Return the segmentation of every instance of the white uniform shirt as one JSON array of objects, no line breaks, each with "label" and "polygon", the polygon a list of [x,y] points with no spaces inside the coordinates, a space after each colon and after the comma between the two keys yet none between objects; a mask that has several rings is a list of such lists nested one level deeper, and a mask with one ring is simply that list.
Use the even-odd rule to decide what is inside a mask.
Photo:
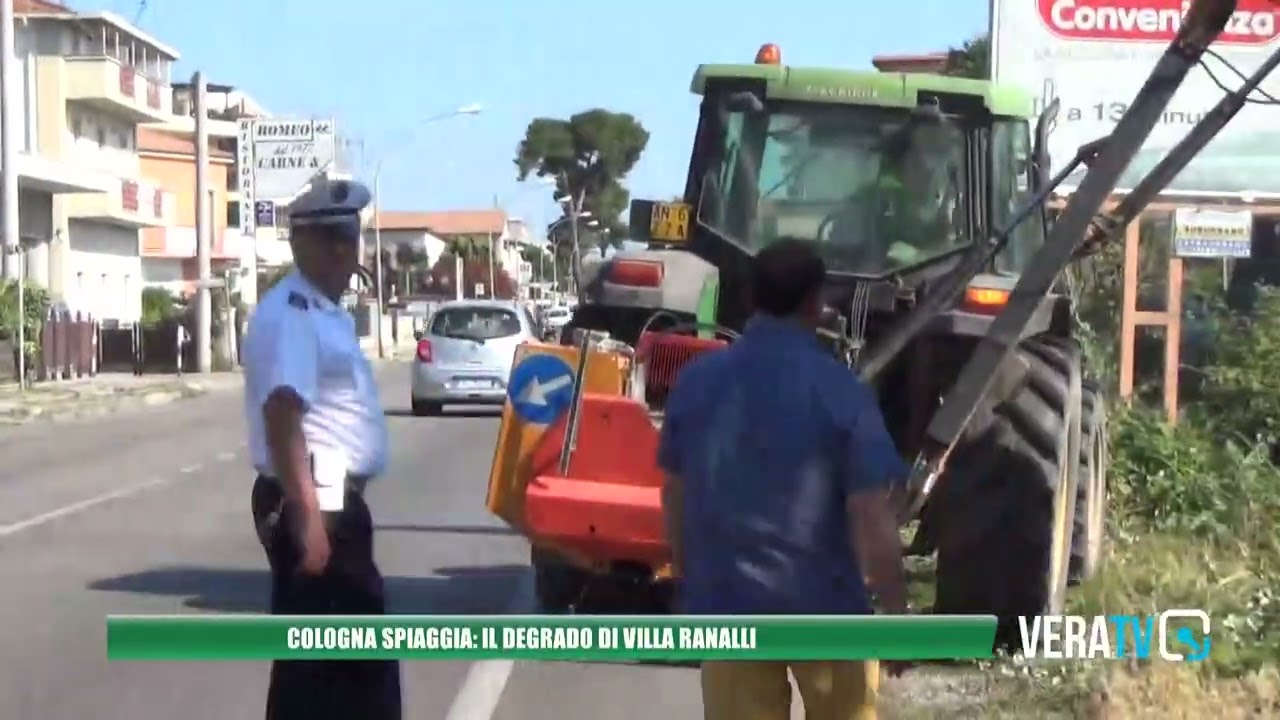
[{"label": "white uniform shirt", "polygon": [[290,388],[302,399],[305,409],[302,426],[309,453],[335,457],[345,464],[346,471],[354,475],[375,476],[384,470],[387,451],[386,423],[372,369],[359,344],[352,317],[343,307],[329,300],[295,269],[263,296],[250,321],[244,347],[245,398],[250,450],[254,468],[264,475],[276,477],[266,439],[262,409],[268,397],[278,388]]}]

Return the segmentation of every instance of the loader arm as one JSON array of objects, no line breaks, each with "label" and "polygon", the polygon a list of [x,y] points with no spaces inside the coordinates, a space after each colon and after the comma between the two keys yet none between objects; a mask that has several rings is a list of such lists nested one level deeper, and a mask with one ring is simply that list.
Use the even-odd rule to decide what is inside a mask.
[{"label": "loader arm", "polygon": [[[1235,12],[1236,0],[1194,0],[1179,30],[1110,136],[1093,150],[1097,151],[1078,190],[1073,194],[1047,238],[1015,285],[1005,309],[994,319],[926,429],[924,443],[908,482],[909,502],[904,516],[916,515],[945,466],[946,460],[974,413],[990,392],[997,371],[1012,353],[1039,304],[1083,246],[1094,249],[1132,221],[1229,121],[1244,103],[1245,99],[1280,61],[1280,49],[1235,92],[1228,93],[1138,185],[1111,214],[1099,213],[1133,158],[1152,131],[1172,97]],[[955,278],[959,284],[969,279]]]}]

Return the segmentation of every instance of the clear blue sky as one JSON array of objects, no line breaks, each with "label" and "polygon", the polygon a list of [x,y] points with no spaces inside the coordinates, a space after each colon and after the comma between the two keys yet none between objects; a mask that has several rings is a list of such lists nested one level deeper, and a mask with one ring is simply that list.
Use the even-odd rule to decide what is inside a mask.
[{"label": "clear blue sky", "polygon": [[[695,67],[702,62],[750,62],[761,43],[778,43],[788,64],[866,69],[876,54],[926,52],[955,45],[986,28],[988,0],[902,0],[888,2],[817,0],[645,0],[444,0],[217,0],[72,0],[69,4],[80,11],[111,10],[178,50],[183,55],[174,77],[186,78],[198,68],[212,81],[240,87],[277,115],[335,116],[341,133],[360,138],[385,159],[382,183],[384,209],[428,210],[488,207],[496,194],[506,209],[539,230],[558,215],[548,189],[517,184],[512,157],[530,119],[540,116],[564,117],[596,106],[635,114],[652,135],[648,148],[627,182],[634,197],[666,198],[682,191],[698,103],[687,88]],[[414,131],[415,121],[471,103],[485,106],[481,116],[455,118]]]}]

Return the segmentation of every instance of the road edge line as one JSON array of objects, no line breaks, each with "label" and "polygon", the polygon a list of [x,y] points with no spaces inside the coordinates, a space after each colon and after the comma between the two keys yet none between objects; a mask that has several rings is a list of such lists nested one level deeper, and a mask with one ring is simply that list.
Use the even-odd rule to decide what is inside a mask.
[{"label": "road edge line", "polygon": [[33,516],[0,527],[0,539],[46,524],[55,520],[77,514],[102,504],[132,496],[147,490],[173,483],[178,478],[168,477],[161,477],[115,490],[73,503]]},{"label": "road edge line", "polygon": [[[470,666],[465,677],[446,714],[446,720],[490,720],[496,712],[506,685],[514,669],[515,661],[506,659],[476,661]],[[505,613],[509,615],[528,614],[533,606],[534,584],[533,572],[531,568],[521,577]]]}]

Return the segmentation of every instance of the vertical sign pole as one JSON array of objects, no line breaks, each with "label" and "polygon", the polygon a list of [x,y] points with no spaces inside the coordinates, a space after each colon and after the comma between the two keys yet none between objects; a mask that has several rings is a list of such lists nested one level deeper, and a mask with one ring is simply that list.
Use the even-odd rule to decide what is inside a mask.
[{"label": "vertical sign pole", "polygon": [[16,262],[12,254],[19,251],[18,198],[17,174],[18,142],[14,119],[14,115],[21,104],[19,87],[14,74],[15,53],[14,0],[0,0],[0,187],[0,239],[3,243],[3,270],[5,279],[17,279]]},{"label": "vertical sign pole", "polygon": [[14,125],[14,117],[22,104],[14,66],[15,60],[14,0],[0,0],[0,241],[3,263],[3,276],[17,281],[17,304],[16,339],[18,344],[17,365],[19,388],[25,388],[25,335],[24,278],[20,237],[17,149],[18,140]]},{"label": "vertical sign pole", "polygon": [[206,374],[212,372],[212,332],[210,236],[209,180],[208,176],[209,148],[207,105],[207,89],[202,72],[196,72],[193,79],[196,143],[196,259],[198,275],[197,296],[197,371]]},{"label": "vertical sign pole", "polygon": [[237,146],[237,167],[238,191],[240,195],[240,229],[242,238],[247,238],[251,257],[247,281],[242,292],[242,297],[247,305],[256,306],[258,299],[258,275],[256,199],[254,178],[255,162],[253,146],[255,125],[253,120],[242,118],[239,122],[239,130]]},{"label": "vertical sign pole", "polygon": [[377,334],[377,349],[379,359],[385,359],[385,347],[383,335],[383,317],[385,304],[384,289],[384,272],[382,255],[383,249],[381,234],[381,221],[380,210],[381,206],[380,187],[381,164],[380,162],[374,175],[374,210],[375,264],[376,304],[376,317],[375,330]]}]

